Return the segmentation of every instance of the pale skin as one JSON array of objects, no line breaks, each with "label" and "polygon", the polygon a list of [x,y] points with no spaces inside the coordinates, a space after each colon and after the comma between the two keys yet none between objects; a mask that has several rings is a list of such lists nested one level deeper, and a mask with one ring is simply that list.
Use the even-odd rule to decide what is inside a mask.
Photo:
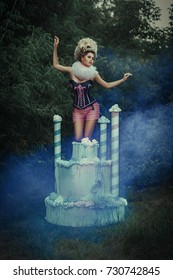
[{"label": "pale skin", "polygon": [[[74,128],[75,140],[78,141],[84,136],[85,137],[91,138],[93,132],[96,125],[97,120],[91,120],[83,121],[79,120],[74,122]],[[53,60],[53,67],[62,72],[67,73],[68,73],[71,79],[78,83],[83,82],[85,82],[85,80],[81,80],[72,74],[72,67],[68,66],[64,66],[60,64],[59,65],[57,51],[59,43],[59,39],[56,35],[54,38]],[[100,75],[98,74],[97,73],[96,77],[92,80],[95,81],[103,87],[107,89],[110,89],[115,87],[121,84],[127,80],[132,74],[130,73],[125,73],[122,79],[116,81],[108,82],[102,79]],[[89,51],[86,55],[81,58],[81,62],[84,66],[89,67],[94,64],[95,57],[93,53]]]}]

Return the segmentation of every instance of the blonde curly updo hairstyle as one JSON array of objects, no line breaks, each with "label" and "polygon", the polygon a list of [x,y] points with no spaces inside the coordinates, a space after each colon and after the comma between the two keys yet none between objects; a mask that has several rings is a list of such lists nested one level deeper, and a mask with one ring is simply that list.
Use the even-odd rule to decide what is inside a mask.
[{"label": "blonde curly updo hairstyle", "polygon": [[97,55],[97,43],[93,40],[90,38],[84,38],[80,40],[77,45],[74,52],[74,56],[76,60],[81,61],[81,58],[86,54],[89,52],[92,52],[94,55],[96,59]]}]

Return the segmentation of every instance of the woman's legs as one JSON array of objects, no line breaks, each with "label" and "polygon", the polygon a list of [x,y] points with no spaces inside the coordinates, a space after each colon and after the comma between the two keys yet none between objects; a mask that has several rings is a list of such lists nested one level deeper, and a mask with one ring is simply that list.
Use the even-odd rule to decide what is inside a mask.
[{"label": "woman's legs", "polygon": [[92,138],[91,137],[93,132],[96,125],[97,120],[86,120],[85,122],[81,120],[79,121],[75,121],[74,123],[74,127],[75,139],[76,141],[80,141],[83,137],[83,131],[84,133],[84,137]]},{"label": "woman's legs", "polygon": [[93,132],[95,128],[97,120],[86,120],[85,125],[84,133],[84,137],[88,137],[91,138]]},{"label": "woman's legs", "polygon": [[83,137],[84,125],[84,121],[82,120],[77,120],[79,121],[75,121],[74,124],[74,129],[75,139],[76,141],[80,141]]},{"label": "woman's legs", "polygon": [[73,113],[74,130],[75,138],[76,141],[79,141],[84,137],[82,136],[86,137],[91,138],[93,132],[95,128],[97,121],[99,117],[100,112],[99,105],[96,101],[92,106],[88,106],[87,108],[83,109],[74,108]]}]

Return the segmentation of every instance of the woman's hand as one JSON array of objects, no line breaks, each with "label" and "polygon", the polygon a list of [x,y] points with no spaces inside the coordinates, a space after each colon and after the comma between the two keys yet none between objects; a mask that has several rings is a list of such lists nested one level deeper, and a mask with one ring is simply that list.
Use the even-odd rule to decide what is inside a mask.
[{"label": "woman's hand", "polygon": [[125,81],[131,76],[133,75],[130,73],[125,73],[123,79]]},{"label": "woman's hand", "polygon": [[59,43],[59,39],[56,35],[54,38],[54,47],[58,47]]}]

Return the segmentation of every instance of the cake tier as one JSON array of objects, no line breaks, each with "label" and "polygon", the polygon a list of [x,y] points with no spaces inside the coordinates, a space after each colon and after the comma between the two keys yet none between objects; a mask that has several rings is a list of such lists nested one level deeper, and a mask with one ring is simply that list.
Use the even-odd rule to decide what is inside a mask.
[{"label": "cake tier", "polygon": [[78,161],[84,158],[91,160],[97,158],[98,150],[99,145],[98,144],[96,140],[93,140],[92,142],[86,138],[87,139],[83,139],[81,143],[77,142],[73,142],[72,145],[73,148],[72,153],[72,159],[76,161]]},{"label": "cake tier", "polygon": [[45,199],[46,209],[46,220],[51,223],[63,226],[81,227],[88,226],[101,226],[119,222],[124,219],[125,211],[125,206],[127,206],[127,201],[123,198],[117,198],[115,199],[111,196],[103,197],[99,200],[93,201],[88,201],[68,202],[64,203],[62,197],[58,196],[53,192],[50,196]]},{"label": "cake tier", "polygon": [[101,162],[100,160],[92,161],[88,161],[81,160],[80,162],[72,161],[63,161],[61,160],[57,162],[55,169],[56,186],[56,190],[57,194],[61,195],[67,201],[89,200],[97,196],[102,196],[107,193],[111,193],[111,162],[109,161]]},{"label": "cake tier", "polygon": [[92,199],[96,195],[103,195],[111,192],[111,160],[107,161],[101,162],[97,156],[98,146],[99,146],[96,140],[91,141],[87,138],[83,138],[81,143],[73,142],[73,149],[72,158],[70,161],[58,160],[55,166],[56,192],[64,197],[65,201],[75,201]]}]

